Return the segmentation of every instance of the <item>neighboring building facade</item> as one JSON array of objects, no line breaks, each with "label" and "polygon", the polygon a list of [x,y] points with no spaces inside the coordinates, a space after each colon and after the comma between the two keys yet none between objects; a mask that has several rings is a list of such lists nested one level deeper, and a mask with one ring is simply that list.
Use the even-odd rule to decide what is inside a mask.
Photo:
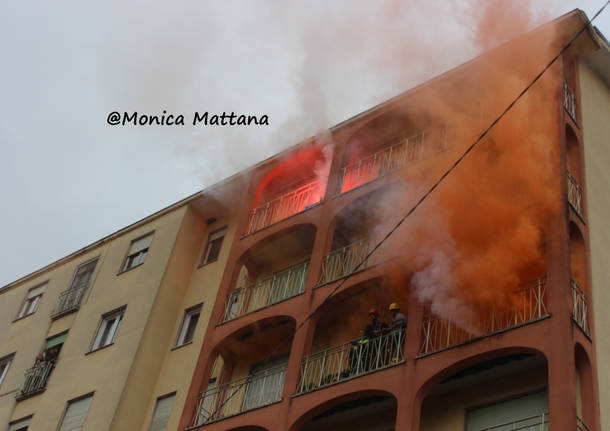
[{"label": "neighboring building facade", "polygon": [[[601,407],[610,403],[610,342],[603,334],[610,324],[602,309],[610,300],[605,286],[610,279],[610,201],[606,192],[610,179],[610,47],[600,34],[589,28],[481,143],[414,214],[366,261],[374,246],[495,117],[552,56],[587,21],[583,13],[575,11],[519,39],[332,128],[328,136],[314,138],[103,239],[0,290],[0,422],[10,430],[288,430],[503,430],[508,429],[599,430],[610,428],[610,417]],[[478,247],[489,251],[474,271],[461,273],[468,305],[442,284],[435,259],[449,256],[461,259]],[[483,270],[497,270],[481,277],[502,284],[516,276],[514,288],[471,289]],[[504,234],[504,217],[515,216],[507,201],[527,215],[514,233]],[[444,229],[451,230],[456,255],[436,253],[446,247]],[[407,321],[393,324],[389,304],[398,303]],[[537,246],[524,246],[514,238],[524,231]],[[509,274],[497,256],[505,257],[514,268]],[[371,307],[388,326],[374,324]],[[490,183],[504,192],[498,200]]]}]

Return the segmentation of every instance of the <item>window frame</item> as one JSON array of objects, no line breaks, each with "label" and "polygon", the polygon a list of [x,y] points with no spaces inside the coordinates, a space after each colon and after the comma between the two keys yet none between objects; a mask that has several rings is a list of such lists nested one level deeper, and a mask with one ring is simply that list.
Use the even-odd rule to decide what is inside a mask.
[{"label": "window frame", "polygon": [[[126,309],[126,304],[102,315],[99,322],[90,346],[89,353],[102,349],[109,346],[113,345],[123,320]],[[110,341],[102,345],[102,337],[103,335],[105,340],[110,339]],[[108,323],[110,320],[114,320],[110,325],[107,333]]]},{"label": "window frame", "polygon": [[6,376],[14,358],[15,352],[12,353],[1,357],[0,358],[0,367],[4,367],[0,373],[0,387],[1,387],[6,377]]},{"label": "window frame", "polygon": [[[45,292],[48,284],[48,280],[44,281],[44,282],[37,284],[33,287],[29,288],[19,308],[16,316],[14,321],[22,319],[36,313],[40,305],[41,299]],[[41,292],[35,296],[29,297],[31,291],[42,288],[44,289]],[[32,303],[34,303],[33,309],[30,308]],[[25,311],[31,309],[31,311],[27,312]]]},{"label": "window frame", "polygon": [[165,394],[160,396],[155,399],[155,403],[150,417],[149,422],[147,429],[147,431],[150,431],[154,423],[155,418],[155,414],[157,411],[157,409],[159,402],[171,397],[175,398],[174,399],[172,403],[172,407],[170,411],[170,413],[168,417],[168,423],[171,416],[171,414],[175,405],[175,400],[177,393],[177,391],[173,391],[173,392]]},{"label": "window frame", "polygon": [[69,400],[67,401],[56,430],[59,431],[61,430],[65,418],[71,403],[75,403],[82,400],[86,398],[92,398],[87,409],[87,414],[85,415],[85,419],[83,422],[83,426],[86,421],[87,415],[94,397],[95,391],[93,391],[88,393]]},{"label": "window frame", "polygon": [[[27,428],[25,429],[28,429],[31,424],[31,419],[32,421],[33,415],[31,414],[27,416],[22,418],[11,421],[8,424],[8,430],[14,429],[16,431],[22,430],[24,424]],[[15,426],[20,424],[21,428],[10,428]]]},{"label": "window frame", "polygon": [[[194,337],[194,333],[201,317],[203,302],[187,308],[184,312],[181,323],[178,330],[174,344],[174,348],[176,348],[192,343]],[[185,340],[191,322],[194,315],[198,315],[197,320],[193,329],[193,333],[190,340]]]},{"label": "window frame", "polygon": [[[223,242],[228,230],[228,225],[226,225],[209,233],[207,239],[205,247],[203,249],[198,267],[201,267],[217,261],[219,258],[222,247]],[[215,241],[219,241],[220,245],[219,246],[218,255],[210,261],[209,257],[212,245]],[[221,236],[214,238],[214,236],[218,235],[222,234]]]},{"label": "window frame", "polygon": [[[136,268],[144,264],[149,253],[150,248],[152,244],[154,237],[155,230],[152,230],[136,238],[131,241],[119,269],[118,274],[126,272],[134,268]],[[135,243],[148,237],[151,237],[149,245],[145,248],[132,253],[132,248]],[[131,258],[136,256],[144,254],[141,261],[133,265],[127,266]]]}]

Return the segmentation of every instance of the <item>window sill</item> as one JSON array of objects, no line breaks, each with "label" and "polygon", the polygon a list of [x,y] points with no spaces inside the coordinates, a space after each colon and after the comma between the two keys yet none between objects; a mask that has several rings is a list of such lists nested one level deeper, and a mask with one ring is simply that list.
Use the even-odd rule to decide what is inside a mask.
[{"label": "window sill", "polygon": [[99,351],[107,348],[114,345],[114,342],[113,342],[104,346],[97,348],[93,350],[91,350],[85,353],[85,356]]},{"label": "window sill", "polygon": [[216,259],[208,261],[204,263],[200,263],[197,268],[198,269],[205,266],[209,265],[218,261],[219,260],[217,257]]},{"label": "window sill", "polygon": [[34,312],[28,314],[14,319],[12,322],[12,323],[16,322],[20,320],[22,320],[34,314],[35,314],[35,310]]},{"label": "window sill", "polygon": [[169,350],[172,351],[173,351],[189,345],[193,344],[193,342],[192,340],[188,342],[180,345],[174,346],[174,347]]},{"label": "window sill", "polygon": [[146,262],[143,262],[136,265],[126,269],[122,270],[121,270],[117,273],[117,277],[118,276],[125,273],[130,271],[143,265]]}]

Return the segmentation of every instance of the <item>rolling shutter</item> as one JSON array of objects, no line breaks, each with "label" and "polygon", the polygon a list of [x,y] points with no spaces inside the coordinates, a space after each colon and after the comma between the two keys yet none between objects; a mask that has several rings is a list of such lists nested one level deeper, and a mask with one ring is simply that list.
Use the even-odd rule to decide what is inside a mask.
[{"label": "rolling shutter", "polygon": [[165,431],[167,425],[169,420],[175,398],[175,394],[171,394],[171,395],[156,399],[157,400],[150,427],[149,426],[149,431]]},{"label": "rolling shutter", "polygon": [[85,421],[86,417],[93,395],[88,396],[69,403],[60,428],[59,431],[80,431]]}]

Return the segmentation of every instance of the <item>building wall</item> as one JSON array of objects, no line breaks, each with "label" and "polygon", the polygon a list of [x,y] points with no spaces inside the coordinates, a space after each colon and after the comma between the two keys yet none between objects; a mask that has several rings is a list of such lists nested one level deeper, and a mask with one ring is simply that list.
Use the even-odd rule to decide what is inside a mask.
[{"label": "building wall", "polygon": [[[169,334],[159,356],[163,361],[150,397],[146,399],[147,407],[143,416],[145,420],[140,426],[143,431],[148,428],[157,398],[169,393],[176,392],[176,398],[166,430],[173,430],[177,428],[186,396],[208,324],[216,324],[210,321],[210,315],[229,253],[230,245],[235,234],[236,224],[230,218],[220,219],[207,227],[202,218],[190,211],[185,220],[184,235],[191,240],[188,250],[181,251],[189,261],[194,262],[187,272],[190,279],[186,289],[182,289],[183,296],[174,296],[176,303],[171,312],[164,305],[166,301],[158,301],[159,307],[163,308],[150,317],[163,323]],[[175,339],[180,327],[184,310],[199,303],[203,304],[201,313],[192,343],[174,348]],[[218,260],[202,266],[197,265],[207,243],[208,234],[224,226],[228,226]],[[116,427],[117,430],[126,428]]]},{"label": "building wall", "polygon": [[608,197],[608,184],[610,184],[610,147],[609,143],[610,129],[610,89],[585,62],[580,65],[580,75],[584,144],[587,199],[587,208],[590,248],[590,262],[593,300],[596,305],[594,317],[594,326],[598,335],[595,339],[597,362],[601,424],[601,429],[610,429],[610,414],[602,407],[610,405],[610,338],[606,335],[607,328],[610,328],[610,315],[606,313],[604,305],[610,304],[610,291],[607,286],[610,279],[610,268],[608,264],[610,257],[610,201]]},{"label": "building wall", "polygon": [[[95,392],[86,420],[85,429],[100,430],[109,429],[126,382],[131,383],[130,372],[140,346],[159,288],[162,284],[186,208],[182,207],[133,228],[94,249],[67,260],[31,279],[9,288],[0,295],[0,356],[16,351],[16,355],[6,380],[0,389],[0,420],[2,426],[12,420],[33,414],[31,429],[53,429],[59,423],[67,401],[88,393]],[[16,403],[14,395],[23,382],[25,371],[33,365],[44,344],[45,338],[69,328],[69,332],[54,370],[43,393]],[[68,288],[77,266],[95,256],[101,256],[79,311],[52,321],[50,317],[60,293]],[[88,352],[103,314],[125,305],[126,309],[120,327],[113,344],[94,352]],[[154,230],[154,236],[144,264],[118,274],[132,240]],[[29,288],[44,279],[49,279],[49,284],[36,313],[19,321],[11,323]]]}]

